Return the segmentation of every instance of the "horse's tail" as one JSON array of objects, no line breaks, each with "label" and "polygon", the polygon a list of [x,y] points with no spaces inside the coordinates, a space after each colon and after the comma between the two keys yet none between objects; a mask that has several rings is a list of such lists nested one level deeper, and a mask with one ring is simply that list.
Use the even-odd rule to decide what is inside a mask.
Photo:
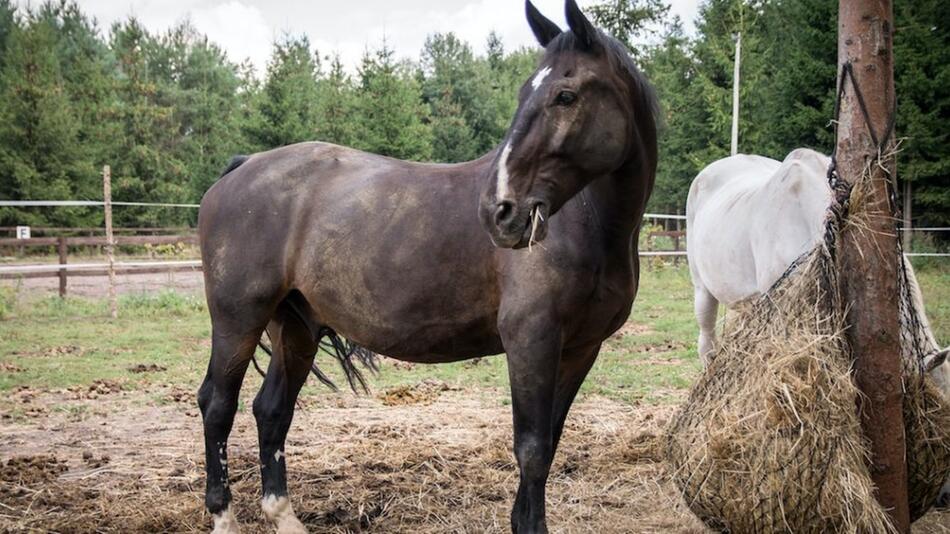
[{"label": "horse's tail", "polygon": [[[318,355],[321,350],[338,360],[349,385],[354,392],[358,392],[357,385],[365,393],[369,393],[367,382],[361,370],[356,366],[355,361],[370,370],[373,374],[377,374],[379,370],[376,354],[369,350],[343,338],[333,330],[324,326],[317,336]],[[340,391],[336,385],[317,365],[315,360],[311,367],[311,371],[320,382],[335,391]],[[261,339],[258,344],[269,356],[273,355],[272,348]],[[261,376],[265,376],[264,372],[258,364],[256,358],[252,357],[253,364]]]},{"label": "horse's tail", "polygon": [[219,178],[224,176],[236,169],[248,160],[250,159],[250,156],[244,155],[234,155],[231,159],[228,164],[222,172],[219,177]]},{"label": "horse's tail", "polygon": [[[369,350],[341,337],[332,329],[324,326],[318,345],[320,349],[336,358],[339,362],[352,391],[357,392],[357,384],[364,393],[369,393],[366,381],[360,369],[355,365],[354,360],[377,375],[379,369],[376,354]],[[319,380],[332,389],[338,389],[332,381],[314,363],[311,370]]]}]

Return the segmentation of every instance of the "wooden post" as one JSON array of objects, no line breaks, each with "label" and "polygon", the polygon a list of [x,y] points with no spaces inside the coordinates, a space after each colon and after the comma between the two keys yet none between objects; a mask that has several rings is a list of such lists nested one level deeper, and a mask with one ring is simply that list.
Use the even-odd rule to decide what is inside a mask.
[{"label": "wooden post", "polygon": [[[57,239],[57,243],[59,262],[60,265],[67,265],[67,244],[65,236],[59,236]],[[66,296],[67,292],[67,273],[66,269],[60,269],[58,273],[59,281],[59,295],[61,298]]]},{"label": "wooden post", "polygon": [[[848,338],[855,361],[855,381],[865,398],[860,403],[863,430],[870,443],[872,478],[876,486],[876,498],[889,514],[896,529],[903,533],[909,532],[909,517],[901,368],[898,267],[900,262],[891,183],[896,183],[895,143],[888,130],[893,118],[895,100],[892,49],[893,18],[891,0],[839,0],[838,64],[852,66],[854,82],[845,79],[837,132],[837,168],[839,176],[852,185],[862,183],[869,174],[870,185],[855,185],[870,188],[863,211],[866,217],[860,228],[846,226],[839,241],[839,267],[842,295],[848,305]],[[863,97],[867,119],[855,91],[855,84]],[[885,146],[877,147],[874,138]]]},{"label": "wooden post", "polygon": [[117,318],[116,281],[115,269],[114,246],[115,242],[113,233],[112,218],[111,183],[111,170],[109,165],[103,166],[103,188],[105,228],[107,245],[106,249],[108,260],[109,294],[110,309],[112,318]]},{"label": "wooden post", "polygon": [[737,35],[734,64],[733,97],[732,127],[731,134],[731,155],[736,155],[738,152],[738,139],[739,117],[740,76],[741,66],[741,31]]},{"label": "wooden post", "polygon": [[903,236],[903,250],[906,254],[911,252],[913,227],[912,218],[912,186],[910,180],[904,180],[903,205],[902,213],[903,215]]}]

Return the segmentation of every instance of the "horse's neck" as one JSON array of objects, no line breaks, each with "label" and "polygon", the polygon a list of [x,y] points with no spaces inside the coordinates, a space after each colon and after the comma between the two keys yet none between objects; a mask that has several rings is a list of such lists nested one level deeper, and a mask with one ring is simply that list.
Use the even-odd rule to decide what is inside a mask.
[{"label": "horse's neck", "polygon": [[605,242],[610,249],[624,255],[629,254],[635,242],[633,235],[639,228],[646,202],[647,187],[639,177],[628,171],[622,171],[612,175],[604,176],[590,183],[586,189],[592,203],[595,217],[606,237]]}]

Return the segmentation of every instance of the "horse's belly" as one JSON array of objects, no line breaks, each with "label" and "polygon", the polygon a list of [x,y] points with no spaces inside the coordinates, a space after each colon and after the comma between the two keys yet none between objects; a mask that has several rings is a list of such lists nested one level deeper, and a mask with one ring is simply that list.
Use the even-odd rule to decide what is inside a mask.
[{"label": "horse's belly", "polygon": [[[496,324],[497,310],[492,304],[490,282],[468,272],[445,272],[450,267],[440,263],[419,263],[412,269],[400,269],[389,265],[355,262],[348,268],[341,269],[327,268],[311,283],[297,285],[315,312],[316,321],[331,328],[357,343],[380,354],[409,361],[439,362],[454,361],[502,352]],[[357,265],[375,265],[361,270]]]}]

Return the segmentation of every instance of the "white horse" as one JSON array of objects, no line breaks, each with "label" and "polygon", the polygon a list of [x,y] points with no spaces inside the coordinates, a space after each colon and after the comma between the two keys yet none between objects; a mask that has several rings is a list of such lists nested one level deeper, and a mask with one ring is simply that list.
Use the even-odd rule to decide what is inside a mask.
[{"label": "white horse", "polygon": [[[695,313],[700,327],[699,352],[705,366],[714,354],[716,342],[715,329],[719,303],[729,308],[740,301],[763,294],[781,277],[793,261],[819,243],[823,237],[826,213],[832,198],[826,175],[831,158],[809,149],[797,149],[789,154],[783,162],[755,155],[738,155],[719,160],[704,168],[692,183],[687,200],[687,253],[695,296]],[[950,399],[950,363],[946,362],[950,348],[940,349],[926,318],[921,292],[911,264],[904,258],[912,301],[921,322],[919,334],[930,350],[924,365],[946,398]],[[939,503],[945,506],[950,504],[950,480],[944,487]]]}]

